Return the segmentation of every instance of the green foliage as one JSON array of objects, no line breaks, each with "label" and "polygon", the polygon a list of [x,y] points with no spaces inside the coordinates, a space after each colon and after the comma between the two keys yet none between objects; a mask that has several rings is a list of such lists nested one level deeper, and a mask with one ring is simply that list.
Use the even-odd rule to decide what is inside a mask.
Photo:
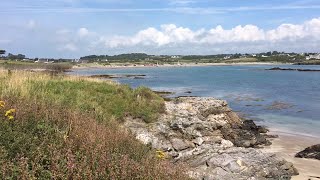
[{"label": "green foliage", "polygon": [[86,81],[64,81],[58,78],[45,81],[30,81],[30,91],[32,96],[41,99],[45,98],[48,102],[65,106],[83,112],[90,112],[95,114],[97,119],[108,119],[108,117],[114,117],[119,120],[123,120],[126,116],[130,115],[134,117],[141,118],[147,122],[151,122],[155,120],[160,112],[163,112],[164,105],[163,99],[155,94],[149,88],[140,88],[133,90],[129,87],[125,85],[119,85]]},{"label": "green foliage", "polygon": [[15,55],[10,53],[8,55],[8,59],[17,60],[17,59],[20,60],[24,59],[26,56],[22,54]]},{"label": "green foliage", "polygon": [[146,58],[150,57],[150,56],[144,53],[133,53],[129,54],[123,54],[111,56],[107,55],[92,55],[81,57],[80,59],[84,60],[95,61],[106,61],[104,60],[113,61],[118,61],[120,60],[129,61],[144,60]]},{"label": "green foliage", "polygon": [[320,65],[320,60],[309,60],[305,61],[303,61],[293,64],[296,65]]},{"label": "green foliage", "polygon": [[2,55],[6,53],[6,51],[1,49],[0,50],[0,55]]}]

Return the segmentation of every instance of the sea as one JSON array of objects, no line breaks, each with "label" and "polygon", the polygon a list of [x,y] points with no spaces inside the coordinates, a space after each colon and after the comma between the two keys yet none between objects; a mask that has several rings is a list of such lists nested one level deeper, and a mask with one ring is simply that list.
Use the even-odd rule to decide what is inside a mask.
[{"label": "sea", "polygon": [[170,67],[117,68],[115,69],[100,68],[77,69],[69,74],[84,76],[108,74],[109,75],[147,75],[142,78],[124,78],[112,79],[121,83],[130,85],[133,89],[142,86],[150,87],[154,91],[166,91],[173,92],[172,97],[183,96],[216,97],[215,98],[226,100],[231,108],[238,113],[241,117],[254,120],[257,124],[265,126],[273,130],[289,134],[307,136],[320,138],[320,72],[284,71],[275,71],[265,70],[273,67],[288,68],[313,69],[320,69],[320,66],[272,65],[235,65],[231,66],[196,66],[192,67],[188,66]]}]

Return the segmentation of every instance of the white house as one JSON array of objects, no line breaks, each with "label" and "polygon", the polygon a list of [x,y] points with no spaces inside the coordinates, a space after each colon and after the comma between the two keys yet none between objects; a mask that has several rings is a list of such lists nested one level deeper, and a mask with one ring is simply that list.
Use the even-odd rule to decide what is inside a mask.
[{"label": "white house", "polygon": [[225,61],[226,59],[230,59],[232,57],[230,56],[226,56],[224,57]]},{"label": "white house", "polygon": [[175,55],[170,57],[173,59],[177,59],[181,57],[179,56],[177,56]]},{"label": "white house", "polygon": [[320,54],[316,54],[314,55],[310,55],[306,57],[306,60],[315,59],[319,60],[320,58]]}]

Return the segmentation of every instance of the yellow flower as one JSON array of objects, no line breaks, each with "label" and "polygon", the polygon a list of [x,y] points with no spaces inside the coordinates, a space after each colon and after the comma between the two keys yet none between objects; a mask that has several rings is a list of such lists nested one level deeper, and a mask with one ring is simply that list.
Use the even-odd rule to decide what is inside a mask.
[{"label": "yellow flower", "polygon": [[11,116],[13,116],[11,115],[17,111],[15,109],[11,109],[7,111],[6,111],[5,115],[6,117]]},{"label": "yellow flower", "polygon": [[5,102],[4,101],[0,101],[0,108],[3,108],[5,106]]},{"label": "yellow flower", "polygon": [[156,157],[159,159],[165,159],[166,155],[165,152],[161,151],[162,150],[157,150],[156,153],[157,153]]},{"label": "yellow flower", "polygon": [[14,116],[11,115],[9,116],[8,117],[9,120],[14,120]]}]

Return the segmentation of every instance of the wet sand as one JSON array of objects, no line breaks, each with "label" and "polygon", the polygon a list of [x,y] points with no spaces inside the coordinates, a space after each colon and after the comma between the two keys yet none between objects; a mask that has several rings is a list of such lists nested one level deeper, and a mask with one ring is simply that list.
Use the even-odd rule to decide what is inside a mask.
[{"label": "wet sand", "polygon": [[320,160],[309,159],[299,158],[294,158],[295,154],[299,152],[312,145],[319,144],[320,142],[320,138],[314,137],[304,136],[293,134],[274,131],[273,132],[271,128],[271,134],[276,134],[280,137],[272,140],[272,145],[263,149],[263,151],[268,152],[276,153],[278,156],[283,158],[290,162],[292,162],[299,172],[299,175],[291,178],[294,180],[320,180]]}]

